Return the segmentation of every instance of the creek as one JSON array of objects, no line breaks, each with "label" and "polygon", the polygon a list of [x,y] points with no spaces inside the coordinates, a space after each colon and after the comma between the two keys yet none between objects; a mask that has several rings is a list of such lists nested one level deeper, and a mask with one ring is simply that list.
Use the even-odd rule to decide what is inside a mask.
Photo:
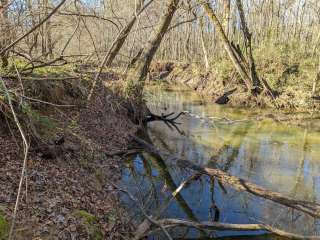
[{"label": "creek", "polygon": [[[148,135],[154,145],[184,158],[191,159],[198,165],[217,168],[266,188],[300,200],[320,202],[320,125],[313,121],[303,127],[274,121],[271,117],[262,118],[261,116],[271,116],[266,110],[259,110],[235,108],[209,103],[193,91],[182,87],[174,86],[154,86],[148,88],[146,96],[148,106],[152,112],[158,114],[183,111],[186,113],[178,119],[180,133],[175,128],[170,129],[164,122],[151,122],[148,126]],[[204,176],[192,182],[179,193],[160,217],[165,218],[174,218],[204,221],[217,221],[225,223],[264,223],[287,231],[304,235],[316,235],[320,233],[319,221],[300,212],[252,195],[246,192],[239,192],[226,185],[222,185],[210,178]],[[143,205],[149,214],[153,214],[160,206],[169,201],[172,192],[185,180],[192,175],[190,170],[168,165],[163,161],[147,153],[142,153],[129,157],[126,161],[126,167],[123,171],[120,184],[128,189]],[[280,239],[263,231],[250,232],[246,231],[215,231],[208,233],[201,231],[181,227],[173,229],[170,233],[174,239]],[[139,223],[144,217],[137,206],[126,195],[122,195],[121,200],[128,209],[133,218]],[[148,236],[148,239],[167,239],[164,235],[160,233]]]}]

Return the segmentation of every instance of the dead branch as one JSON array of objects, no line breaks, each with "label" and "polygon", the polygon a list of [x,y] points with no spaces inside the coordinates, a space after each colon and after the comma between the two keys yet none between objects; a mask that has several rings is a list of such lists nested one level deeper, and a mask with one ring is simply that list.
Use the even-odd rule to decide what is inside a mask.
[{"label": "dead branch", "polygon": [[247,231],[267,231],[281,237],[284,237],[289,239],[302,240],[302,239],[307,240],[319,240],[320,238],[319,236],[305,236],[297,234],[287,232],[271,226],[263,224],[235,224],[215,222],[196,222],[188,220],[172,219],[163,219],[158,221],[161,224],[166,228],[170,228],[174,227],[181,226],[189,227],[203,230],[204,229],[212,230]]},{"label": "dead branch", "polygon": [[159,223],[148,215],[142,206],[141,207],[140,201],[135,198],[128,190],[121,188],[115,184],[113,183],[111,183],[116,189],[128,195],[131,200],[137,205],[143,214],[148,220],[151,223],[159,227],[164,233],[169,240],[173,240],[172,238],[165,228]]},{"label": "dead branch", "polygon": [[177,122],[174,120],[177,120],[180,116],[185,114],[185,112],[181,112],[176,116],[172,118],[168,118],[174,114],[174,112],[173,112],[166,115],[158,115],[151,113],[149,114],[145,120],[146,122],[159,121],[163,121],[172,124],[181,124]]},{"label": "dead branch", "polygon": [[15,40],[10,44],[4,48],[0,51],[0,55],[4,54],[7,51],[17,44],[19,42],[29,35],[42,25],[49,19],[51,18],[51,16],[55,14],[58,10],[66,1],[67,0],[62,0],[50,13],[37,24],[33,27],[27,32]]},{"label": "dead branch", "polygon": [[149,113],[149,114],[144,121],[144,122],[148,123],[149,122],[158,121],[162,121],[168,126],[169,130],[170,128],[173,132],[174,128],[179,134],[184,135],[184,132],[180,130],[178,126],[181,123],[176,122],[176,121],[180,116],[185,114],[185,112],[180,112],[177,116],[170,118],[168,118],[174,114],[174,112],[173,112],[166,115],[158,115],[151,113]]},{"label": "dead branch", "polygon": [[[171,197],[166,203],[160,206],[160,207],[154,215],[153,217],[154,219],[158,219],[165,210],[167,209],[171,202],[182,190],[183,189],[190,184],[190,182],[195,180],[199,178],[202,175],[198,174],[194,174],[185,180],[177,187],[175,191],[172,192]],[[150,221],[145,220],[138,226],[136,231],[134,235],[135,236],[134,239],[135,240],[141,239],[147,232],[151,225],[149,222]]]},{"label": "dead branch", "polygon": [[[48,77],[30,77],[21,76],[21,80],[38,81],[56,81],[73,80],[81,78],[78,76],[73,76],[60,78]],[[4,79],[17,79],[17,76],[15,75],[2,75],[4,76],[0,76],[1,77]]]},{"label": "dead branch", "polygon": [[28,158],[29,145],[25,134],[20,123],[18,118],[16,114],[12,103],[10,94],[3,79],[0,76],[0,81],[5,92],[14,120],[21,135],[23,141],[24,153],[23,165],[22,167],[20,180],[17,194],[16,201],[13,214],[12,221],[9,234],[9,240],[13,239],[13,233],[17,214],[22,187],[25,176],[27,165],[27,156]]}]

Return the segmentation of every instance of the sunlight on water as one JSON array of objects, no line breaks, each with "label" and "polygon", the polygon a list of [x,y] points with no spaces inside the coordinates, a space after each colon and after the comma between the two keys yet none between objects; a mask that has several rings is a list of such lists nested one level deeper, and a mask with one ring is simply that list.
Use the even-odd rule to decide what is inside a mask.
[{"label": "sunlight on water", "polygon": [[[146,97],[150,110],[157,114],[186,111],[186,114],[179,118],[181,135],[176,130],[168,128],[163,122],[150,122],[148,133],[154,144],[171,152],[192,160],[197,164],[219,168],[231,174],[242,178],[267,188],[301,200],[315,201],[320,202],[320,127],[306,128],[275,122],[267,111],[257,111],[231,108],[207,103],[200,97],[192,91],[177,87],[166,88],[157,86],[149,89]],[[223,186],[203,176],[201,179],[190,184],[169,207],[162,217],[184,218],[202,220],[217,220],[230,223],[266,223],[285,230],[301,234],[318,234],[319,229],[317,221],[312,218],[301,213],[253,196],[247,193],[237,192],[227,186]],[[189,171],[175,167],[168,167],[162,161],[147,154],[141,154],[128,161],[128,167],[123,174],[122,183],[135,193],[144,203],[151,213],[164,203],[179,184],[190,175]],[[212,236],[235,236],[229,239],[248,239],[248,235],[254,234],[254,239],[276,239],[269,235],[260,235],[264,232],[214,232]],[[204,233],[180,228],[174,231],[174,236],[182,238],[193,238],[204,237]],[[152,239],[163,239],[160,235],[148,237]],[[124,201],[131,206],[128,200],[124,196]],[[235,235],[244,237],[236,238]]]}]

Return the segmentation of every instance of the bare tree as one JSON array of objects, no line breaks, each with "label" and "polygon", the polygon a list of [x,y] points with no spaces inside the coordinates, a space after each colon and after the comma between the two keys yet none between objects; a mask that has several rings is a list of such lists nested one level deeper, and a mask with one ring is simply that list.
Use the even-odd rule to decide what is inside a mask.
[{"label": "bare tree", "polygon": [[[10,36],[9,30],[8,11],[8,7],[9,3],[8,0],[1,0],[0,3],[1,3],[0,10],[0,49],[7,45],[8,41],[10,40],[9,36]],[[7,67],[8,65],[8,53],[6,52],[4,52],[0,54],[0,55],[2,63],[2,67]]]},{"label": "bare tree", "polygon": [[142,99],[142,95],[145,82],[149,69],[152,60],[156,52],[157,51],[164,36],[169,27],[175,12],[178,8],[179,0],[166,0],[166,8],[162,16],[160,17],[158,25],[154,32],[150,37],[143,49],[141,55],[138,59],[133,68],[129,71],[127,81],[127,88],[129,95],[130,95],[138,99]]}]

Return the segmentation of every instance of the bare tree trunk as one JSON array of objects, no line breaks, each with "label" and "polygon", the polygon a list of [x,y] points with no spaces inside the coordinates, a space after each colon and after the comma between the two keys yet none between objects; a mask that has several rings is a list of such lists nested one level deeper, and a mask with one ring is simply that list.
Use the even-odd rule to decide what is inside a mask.
[{"label": "bare tree trunk", "polygon": [[224,0],[224,22],[223,26],[226,33],[227,38],[229,38],[229,34],[230,34],[229,30],[230,26],[229,28],[230,22],[230,13],[231,9],[230,0]]},{"label": "bare tree trunk", "polygon": [[204,5],[203,6],[205,11],[212,22],[215,25],[217,33],[218,33],[221,39],[225,49],[236,69],[239,74],[244,82],[248,90],[251,90],[253,85],[251,81],[251,79],[246,71],[245,67],[241,61],[239,57],[234,50],[225,33],[221,24],[210,5],[210,3],[203,3],[203,1],[199,0],[198,1],[199,3]]},{"label": "bare tree trunk", "polygon": [[260,92],[261,88],[261,84],[257,73],[256,70],[255,64],[252,51],[251,34],[248,29],[246,21],[242,3],[241,0],[236,0],[237,5],[239,13],[241,23],[241,27],[243,32],[245,45],[247,53],[249,69],[251,80],[253,84],[253,89],[254,87],[255,91]]},{"label": "bare tree trunk", "polygon": [[166,7],[165,11],[159,20],[159,23],[153,34],[152,34],[144,47],[140,57],[138,59],[134,67],[129,70],[128,74],[126,87],[126,91],[129,96],[134,97],[138,99],[142,99],[142,96],[146,78],[148,73],[151,62],[167,30],[178,7],[179,0],[166,0]]},{"label": "bare tree trunk", "polygon": [[[8,0],[0,0],[1,5],[0,8],[0,50],[6,46],[8,44],[9,40],[10,33],[9,32],[9,28],[8,13],[7,9],[8,5]],[[0,57],[1,59],[3,69],[4,68],[8,66],[8,56],[7,52],[3,52]]]},{"label": "bare tree trunk", "polygon": [[[139,13],[135,13],[133,17],[131,18],[129,22],[121,31],[118,35],[111,47],[109,51],[108,57],[107,57],[105,65],[107,66],[111,66],[112,63],[118,53],[122,47],[137,19]],[[140,12],[146,0],[139,0],[138,6],[135,8]]]},{"label": "bare tree trunk", "polygon": [[318,70],[316,76],[313,82],[312,92],[311,96],[314,97],[316,95],[318,84],[320,80],[320,57],[319,55]]},{"label": "bare tree trunk", "polygon": [[203,20],[201,17],[200,21],[201,33],[200,32],[201,36],[201,41],[203,52],[205,64],[206,70],[207,73],[209,69],[209,63],[207,50],[205,45],[204,34],[204,27]]},{"label": "bare tree trunk", "polygon": [[139,0],[138,5],[135,9],[139,9],[134,15],[129,22],[120,32],[116,38],[113,42],[110,48],[107,53],[104,57],[99,67],[99,71],[96,75],[91,89],[87,99],[90,100],[92,96],[97,83],[99,79],[101,73],[104,67],[106,67],[110,66],[122,47],[126,40],[139,15],[143,12],[143,10],[153,2],[153,0],[149,1],[144,7],[144,4],[146,0]]}]

